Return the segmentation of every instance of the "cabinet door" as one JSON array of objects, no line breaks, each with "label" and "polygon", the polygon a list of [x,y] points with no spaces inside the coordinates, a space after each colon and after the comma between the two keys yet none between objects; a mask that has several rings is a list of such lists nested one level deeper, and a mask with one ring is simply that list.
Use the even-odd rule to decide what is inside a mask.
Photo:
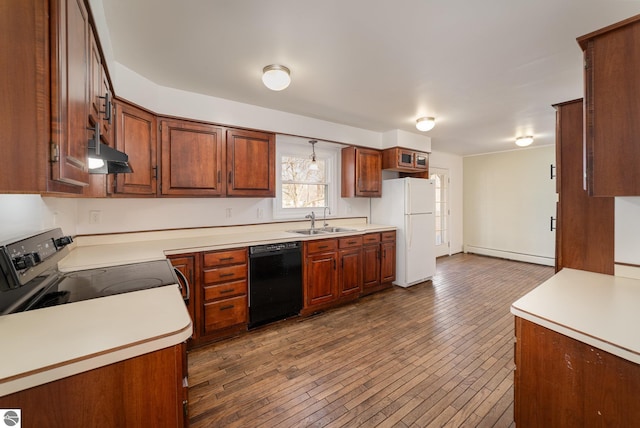
[{"label": "cabinet door", "polygon": [[334,252],[330,253],[325,253],[307,256],[306,261],[305,302],[307,307],[329,302],[337,298],[337,282],[338,278],[337,263],[337,254]]},{"label": "cabinet door", "polygon": [[640,157],[640,88],[637,84],[640,65],[640,50],[636,47],[640,36],[640,20],[636,18],[621,26],[614,25],[611,29],[586,40],[579,39],[584,50],[585,62],[585,122],[586,188],[591,196],[640,196],[640,169],[637,164]]},{"label": "cabinet door", "polygon": [[197,337],[197,333],[195,313],[196,288],[195,265],[196,254],[191,254],[189,255],[176,255],[168,257],[174,267],[180,271],[187,280],[188,284],[184,284],[182,278],[178,277],[182,287],[182,293],[184,299],[189,295],[189,299],[186,303],[194,327],[191,338],[194,339]]},{"label": "cabinet door", "polygon": [[380,247],[378,243],[371,245],[365,245],[363,248],[363,287],[374,287],[380,284]]},{"label": "cabinet door", "polygon": [[380,256],[381,260],[380,265],[380,283],[386,283],[395,280],[396,265],[395,264],[395,241],[393,242],[384,242],[380,244],[381,255]]},{"label": "cabinet door", "polygon": [[119,101],[116,104],[116,134],[115,147],[129,156],[129,163],[133,171],[132,173],[120,174],[115,175],[115,193],[119,194],[142,195],[155,195],[157,184],[157,169],[156,150],[157,144],[156,119],[154,115],[141,109]]},{"label": "cabinet door", "polygon": [[224,194],[224,183],[222,182],[224,153],[222,128],[215,126],[176,120],[161,120],[161,195],[190,196],[218,196]]},{"label": "cabinet door", "polygon": [[339,252],[340,262],[339,287],[339,293],[341,297],[346,295],[359,294],[362,290],[362,251],[360,247],[355,249],[342,250]]},{"label": "cabinet door", "polygon": [[85,186],[89,184],[89,174],[87,168],[88,141],[90,134],[88,130],[89,102],[88,92],[89,70],[89,29],[88,14],[83,0],[55,0],[51,4],[52,16],[51,72],[52,76],[51,91],[52,139],[54,146],[54,154],[51,172],[53,180],[75,185]]},{"label": "cabinet door", "polygon": [[275,197],[275,138],[273,134],[260,132],[231,129],[226,133],[227,159],[227,196],[242,196]]},{"label": "cabinet door", "polygon": [[379,151],[370,149],[358,149],[356,159],[356,196],[377,197],[381,197],[382,173],[382,165],[381,154]]},{"label": "cabinet door", "polygon": [[582,99],[557,105],[556,150],[557,171],[556,180],[558,194],[556,242],[556,272],[565,267],[613,275],[614,271],[614,197],[589,197],[583,186],[583,106]]}]

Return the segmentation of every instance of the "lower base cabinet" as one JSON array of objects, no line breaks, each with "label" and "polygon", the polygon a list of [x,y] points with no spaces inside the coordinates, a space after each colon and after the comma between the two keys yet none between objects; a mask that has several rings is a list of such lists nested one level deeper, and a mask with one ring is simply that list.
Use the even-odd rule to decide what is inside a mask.
[{"label": "lower base cabinet", "polygon": [[640,392],[640,365],[634,363],[516,316],[515,321],[516,336],[514,386],[514,416],[517,428],[540,427],[631,427],[640,425],[640,408],[637,403]]},{"label": "lower base cabinet", "polygon": [[363,294],[369,294],[390,287],[395,279],[396,265],[396,231],[386,231],[381,233],[369,233],[364,235],[363,242]]},{"label": "lower base cabinet", "polygon": [[22,427],[54,428],[63,427],[75,428],[98,427],[188,427],[187,402],[187,388],[185,380],[187,374],[186,347],[183,343],[170,347],[85,372],[2,397],[0,397],[0,409],[21,409]]}]

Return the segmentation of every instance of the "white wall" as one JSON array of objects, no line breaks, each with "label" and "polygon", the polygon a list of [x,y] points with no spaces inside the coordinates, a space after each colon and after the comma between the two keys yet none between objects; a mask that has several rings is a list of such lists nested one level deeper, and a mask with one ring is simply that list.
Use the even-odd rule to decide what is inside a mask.
[{"label": "white wall", "polygon": [[555,180],[550,179],[550,165],[555,163],[555,146],[546,146],[484,155],[465,157],[463,161],[464,169],[464,251],[544,264],[554,265],[555,255],[555,232],[550,231],[550,217],[555,217],[555,205],[557,198],[555,191]]},{"label": "white wall", "polygon": [[40,195],[0,194],[0,241],[36,232],[53,227],[61,226],[66,234],[76,235],[76,199],[55,198],[47,203]]}]

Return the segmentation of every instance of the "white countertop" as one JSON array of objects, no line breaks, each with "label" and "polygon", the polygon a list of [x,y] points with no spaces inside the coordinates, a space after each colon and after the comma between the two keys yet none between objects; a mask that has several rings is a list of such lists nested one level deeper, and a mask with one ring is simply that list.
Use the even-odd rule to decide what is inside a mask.
[{"label": "white countertop", "polygon": [[640,334],[638,330],[640,323],[640,280],[565,268],[511,305],[511,313],[517,316],[640,365]]},{"label": "white countertop", "polygon": [[0,367],[0,397],[9,394],[96,368],[182,343],[190,337],[192,330],[191,320],[176,284],[156,288],[8,315],[0,316],[0,343],[4,344]]},{"label": "white countertop", "polygon": [[119,234],[104,236],[80,237],[68,256],[58,264],[58,269],[63,272],[90,269],[132,263],[165,259],[167,255],[194,252],[217,250],[279,242],[300,241],[332,238],[383,231],[396,230],[394,226],[352,223],[344,222],[332,222],[331,226],[342,226],[355,230],[348,232],[332,233],[309,236],[286,231],[308,228],[308,222],[301,223],[289,223],[213,228],[194,229],[179,231],[144,232],[132,234]]}]

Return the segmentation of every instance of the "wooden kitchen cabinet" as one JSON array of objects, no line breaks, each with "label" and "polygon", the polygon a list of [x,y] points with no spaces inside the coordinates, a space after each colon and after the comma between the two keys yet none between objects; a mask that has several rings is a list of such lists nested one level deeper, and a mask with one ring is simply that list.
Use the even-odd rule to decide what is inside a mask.
[{"label": "wooden kitchen cabinet", "polygon": [[640,365],[634,363],[516,316],[515,321],[516,342],[515,347],[514,397],[514,415],[517,428],[538,427],[626,427],[637,426],[640,419],[640,409],[637,405],[637,399],[640,394]]},{"label": "wooden kitchen cabinet", "polygon": [[196,304],[197,292],[199,285],[196,274],[198,267],[197,265],[199,261],[199,253],[189,253],[183,254],[171,255],[167,257],[175,268],[179,270],[184,276],[187,282],[185,284],[182,278],[178,277],[182,287],[182,294],[184,299],[189,298],[185,303],[194,326],[191,339],[187,345],[191,345],[194,341],[198,339],[198,330],[196,322],[195,310]]},{"label": "wooden kitchen cabinet", "polygon": [[88,140],[93,135],[88,131],[89,121],[89,50],[90,34],[89,16],[83,0],[52,0],[51,5],[51,86],[52,150],[52,179],[67,184],[81,186],[89,186],[89,176],[87,165]]},{"label": "wooden kitchen cabinet", "polygon": [[613,275],[614,271],[614,197],[590,197],[583,187],[583,103],[581,99],[568,102],[555,105],[557,122],[556,131],[556,185],[558,194],[556,240],[556,272],[565,267]]},{"label": "wooden kitchen cabinet", "polygon": [[170,196],[219,196],[224,194],[225,185],[222,178],[225,173],[223,135],[224,129],[217,126],[181,120],[162,119],[160,123],[161,129],[161,183],[160,194]]},{"label": "wooden kitchen cabinet", "polygon": [[347,147],[342,149],[341,156],[342,169],[341,192],[341,197],[380,197],[382,193],[382,155],[379,150],[354,147]]},{"label": "wooden kitchen cabinet", "polygon": [[186,413],[187,406],[186,397],[186,351],[184,343],[170,347],[61,379],[5,396],[0,398],[0,408],[10,409],[21,408],[22,427],[88,427],[93,426],[116,427],[144,427],[148,426],[184,427],[188,419]]},{"label": "wooden kitchen cabinet", "polygon": [[342,299],[351,297],[356,298],[361,294],[363,285],[362,266],[362,250],[363,238],[360,236],[352,236],[338,239],[339,274],[338,285],[338,297]]},{"label": "wooden kitchen cabinet", "polygon": [[369,294],[390,287],[395,278],[396,265],[395,264],[395,250],[396,240],[395,231],[387,231],[380,233],[369,233],[364,235],[363,256],[363,294]]},{"label": "wooden kitchen cabinet", "polygon": [[637,44],[640,39],[640,14],[626,20],[591,33],[577,39],[584,53],[585,104],[584,108],[585,122],[585,186],[590,196],[640,196],[640,88],[637,84],[640,54]]},{"label": "wooden kitchen cabinet", "polygon": [[429,154],[399,147],[394,147],[383,150],[383,155],[382,169],[400,172],[417,173],[428,173],[429,163]]},{"label": "wooden kitchen cabinet", "polygon": [[229,250],[202,253],[202,273],[199,299],[200,303],[196,308],[196,313],[200,312],[200,316],[196,316],[200,325],[201,341],[205,341],[230,336],[247,329],[248,317],[248,282],[247,247]]},{"label": "wooden kitchen cabinet", "polygon": [[226,133],[226,151],[227,181],[226,196],[254,197],[275,197],[275,135],[271,133],[233,129],[228,129]]},{"label": "wooden kitchen cabinet", "polygon": [[148,111],[117,99],[114,103],[115,107],[115,148],[129,155],[129,164],[134,172],[130,173],[117,174],[112,177],[113,183],[110,191],[117,195],[155,196],[157,191],[157,176],[158,172],[157,161],[157,127],[156,116]]},{"label": "wooden kitchen cabinet", "polygon": [[380,266],[380,282],[383,284],[389,284],[397,278],[395,278],[396,270],[396,231],[386,231],[381,233],[381,242],[380,246],[381,250],[380,257],[381,257]]},{"label": "wooden kitchen cabinet", "polygon": [[323,239],[305,242],[303,246],[304,250],[304,266],[303,270],[304,284],[303,290],[304,304],[302,314],[312,313],[317,310],[326,308],[338,298],[338,244],[336,239]]}]

